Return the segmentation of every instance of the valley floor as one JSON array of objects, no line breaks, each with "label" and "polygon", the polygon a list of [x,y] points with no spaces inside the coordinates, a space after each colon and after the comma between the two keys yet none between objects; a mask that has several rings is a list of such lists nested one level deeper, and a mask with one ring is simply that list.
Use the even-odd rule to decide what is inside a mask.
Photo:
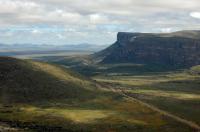
[{"label": "valley floor", "polygon": [[154,110],[142,104],[136,100],[131,99],[128,97],[121,97],[118,96],[110,98],[104,97],[100,98],[90,101],[79,103],[74,104],[74,106],[63,106],[65,104],[60,104],[61,106],[22,106],[24,105],[17,106],[16,104],[15,108],[9,107],[1,109],[0,115],[1,119],[12,121],[14,123],[18,122],[19,126],[28,127],[36,131],[40,131],[42,126],[48,128],[48,130],[55,130],[55,128],[59,128],[64,131],[82,131],[105,132],[113,131],[120,132],[134,131],[149,132],[159,131],[170,132],[175,132],[179,131],[184,132],[188,132],[196,130],[196,129],[186,125],[172,118]]},{"label": "valley floor", "polygon": [[188,71],[181,71],[177,72],[172,72],[142,75],[134,75],[130,76],[122,75],[100,75],[93,78],[98,81],[107,84],[109,84],[116,89],[115,90],[119,91],[127,96],[140,101],[156,111],[176,120],[194,128],[200,131],[200,92],[199,87],[200,81],[200,77],[197,73],[196,75],[192,74]]},{"label": "valley floor", "polygon": [[[130,64],[100,65],[101,66],[94,65],[90,66],[85,64],[92,63],[87,61],[87,58],[84,58],[84,65],[79,64],[79,57],[74,63],[74,58],[69,58],[72,62],[62,60],[60,63],[57,56],[55,58],[50,57],[45,61],[60,64],[78,71],[83,74],[88,75],[93,79],[89,81],[96,83],[100,87],[101,91],[95,92],[95,96],[92,98],[77,99],[79,98],[64,99],[59,101],[53,100],[50,102],[44,102],[25,104],[16,104],[10,105],[0,104],[0,120],[8,122],[10,125],[17,123],[19,127],[27,128],[33,131],[40,131],[44,130],[53,131],[92,132],[161,132],[198,132],[200,124],[200,75],[192,73],[191,70],[185,70],[162,72],[150,72],[146,73],[146,69],[141,69],[139,65]],[[63,72],[59,70],[55,76],[62,80],[69,79],[64,76],[62,76]],[[10,127],[4,124],[0,124],[0,129],[6,129]],[[52,68],[48,69],[45,64],[44,69],[52,74]]]}]

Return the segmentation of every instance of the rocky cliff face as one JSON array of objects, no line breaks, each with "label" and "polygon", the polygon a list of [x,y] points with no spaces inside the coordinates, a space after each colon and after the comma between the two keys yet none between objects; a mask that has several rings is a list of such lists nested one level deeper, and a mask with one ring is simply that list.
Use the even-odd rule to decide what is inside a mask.
[{"label": "rocky cliff face", "polygon": [[199,65],[200,63],[200,32],[198,31],[179,31],[181,32],[177,32],[166,34],[161,34],[139,33],[126,33],[122,32],[118,33],[117,37],[117,41],[112,45],[106,49],[100,52],[95,54],[96,57],[101,58],[101,62],[104,63],[124,63],[122,62],[128,63],[153,64],[159,64],[168,66],[179,67],[189,67],[195,65]]}]

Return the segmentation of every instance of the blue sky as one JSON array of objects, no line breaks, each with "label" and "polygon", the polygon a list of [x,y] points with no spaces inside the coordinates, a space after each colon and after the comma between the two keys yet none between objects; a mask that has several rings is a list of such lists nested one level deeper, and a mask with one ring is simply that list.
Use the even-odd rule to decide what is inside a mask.
[{"label": "blue sky", "polygon": [[0,0],[0,43],[10,44],[15,43],[22,44],[20,43],[45,44],[77,44],[81,43],[100,44],[112,44],[116,39],[116,34],[121,31],[126,32],[170,32],[180,30],[200,30],[200,0]]}]

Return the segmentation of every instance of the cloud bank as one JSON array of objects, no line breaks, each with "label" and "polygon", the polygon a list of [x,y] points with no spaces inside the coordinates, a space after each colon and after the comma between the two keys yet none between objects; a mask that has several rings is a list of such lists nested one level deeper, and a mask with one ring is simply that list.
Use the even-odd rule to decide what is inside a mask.
[{"label": "cloud bank", "polygon": [[106,44],[110,44],[114,42],[117,32],[121,31],[134,32],[169,32],[179,30],[196,30],[200,29],[200,0],[169,0],[165,1],[161,0],[109,0],[57,0],[0,0],[0,43],[27,43],[50,44],[70,44],[83,43]]}]

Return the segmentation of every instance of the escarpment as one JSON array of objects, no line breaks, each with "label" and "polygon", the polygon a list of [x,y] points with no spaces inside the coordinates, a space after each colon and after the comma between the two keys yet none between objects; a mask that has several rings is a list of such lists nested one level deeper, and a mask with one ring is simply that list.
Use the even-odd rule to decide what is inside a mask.
[{"label": "escarpment", "polygon": [[117,36],[117,41],[112,45],[106,49],[95,54],[93,55],[97,58],[101,58],[101,63],[130,63],[151,64],[164,65],[176,67],[188,67],[200,64],[200,31],[178,31],[180,32],[167,33],[163,34],[149,33],[133,33],[119,32]]}]

